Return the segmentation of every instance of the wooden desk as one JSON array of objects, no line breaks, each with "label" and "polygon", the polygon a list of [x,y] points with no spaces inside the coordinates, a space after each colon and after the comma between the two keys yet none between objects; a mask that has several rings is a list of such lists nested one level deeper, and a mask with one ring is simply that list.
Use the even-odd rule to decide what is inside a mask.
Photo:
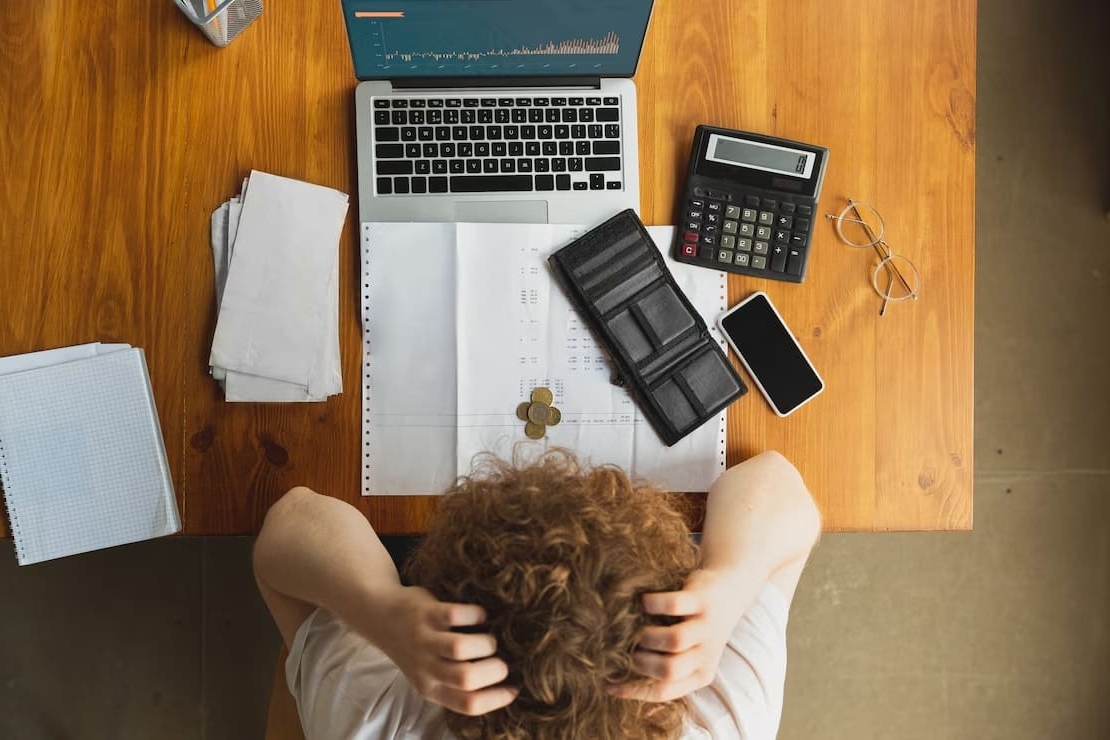
[{"label": "wooden desk", "polygon": [[[359,498],[359,328],[357,304],[356,197],[342,241],[341,330],[346,393],[323,405],[227,405],[205,370],[215,317],[208,221],[211,210],[234,193],[251,167],[355,192],[352,70],[338,2],[269,3],[260,19],[227,49],[213,48],[167,0],[121,0],[80,11],[59,0],[6,4],[0,33],[0,163],[0,355],[96,340],[129,342],[146,349],[186,534],[256,532],[271,501],[297,483],[355,502],[384,533],[415,532],[426,526],[435,498]],[[693,128],[698,121],[815,142],[832,150],[820,211],[837,210],[846,196],[872,201],[887,219],[889,241],[918,264],[925,282],[920,302],[893,306],[884,319],[868,283],[869,256],[842,246],[824,220],[818,222],[807,284],[800,286],[733,277],[729,289],[730,303],[758,288],[769,291],[828,383],[825,394],[787,420],[778,419],[754,391],[729,411],[729,456],[732,463],[770,446],[786,453],[802,470],[832,530],[967,529],[972,523],[972,438],[975,98],[975,3],[969,0],[792,0],[658,0],[638,74],[644,221],[671,224]]]}]

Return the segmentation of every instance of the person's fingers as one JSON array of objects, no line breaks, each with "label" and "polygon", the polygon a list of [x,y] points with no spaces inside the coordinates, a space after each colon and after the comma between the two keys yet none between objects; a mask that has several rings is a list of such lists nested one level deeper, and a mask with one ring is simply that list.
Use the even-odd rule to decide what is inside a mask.
[{"label": "person's fingers", "polygon": [[651,614],[674,616],[692,616],[702,613],[705,609],[704,599],[700,593],[693,591],[675,591],[673,592],[647,593],[643,597],[643,603],[645,611]]},{"label": "person's fingers", "polygon": [[665,654],[644,650],[635,650],[632,655],[632,662],[637,671],[646,676],[672,682],[684,680],[698,670],[704,658],[702,651],[692,650],[675,654]]},{"label": "person's fingers", "polygon": [[474,634],[443,632],[436,632],[432,638],[430,649],[437,656],[444,659],[455,661],[470,661],[489,657],[495,655],[497,646],[496,639],[490,634]]},{"label": "person's fingers", "polygon": [[706,683],[700,675],[696,674],[682,680],[674,682],[666,681],[655,681],[615,684],[608,688],[608,692],[612,695],[619,698],[649,702],[666,702],[686,695],[703,687]]},{"label": "person's fingers", "polygon": [[429,616],[431,625],[437,629],[446,630],[455,627],[473,626],[483,624],[486,620],[485,610],[479,606],[470,604],[448,603],[438,603],[430,611]]},{"label": "person's fingers", "polygon": [[485,658],[487,659],[470,662],[440,661],[436,669],[436,675],[439,681],[447,686],[468,692],[472,692],[492,686],[505,680],[508,675],[508,666],[504,661],[498,658]]},{"label": "person's fingers", "polygon": [[519,693],[518,688],[502,686],[469,692],[441,684],[434,687],[425,695],[429,700],[437,702],[460,714],[475,716],[483,714],[503,708],[515,700]]},{"label": "person's fingers", "polygon": [[655,626],[648,626],[643,628],[638,635],[637,642],[638,647],[656,652],[669,653],[680,653],[691,649],[703,643],[705,639],[705,620],[694,618],[669,627]]}]

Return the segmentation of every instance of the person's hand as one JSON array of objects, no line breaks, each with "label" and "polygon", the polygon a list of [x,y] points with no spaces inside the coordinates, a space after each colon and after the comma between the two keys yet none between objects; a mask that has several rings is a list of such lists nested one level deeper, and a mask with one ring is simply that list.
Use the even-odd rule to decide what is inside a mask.
[{"label": "person's hand", "polygon": [[643,600],[645,611],[650,614],[683,618],[672,626],[646,626],[640,632],[633,655],[633,664],[636,670],[652,680],[627,682],[610,686],[610,693],[621,698],[655,702],[665,702],[685,695],[711,683],[716,674],[725,646],[742,612],[735,603],[736,594],[725,577],[716,571],[700,569],[691,574],[681,591],[645,594]]},{"label": "person's hand", "polygon": [[482,608],[475,605],[439,602],[428,590],[416,587],[399,587],[390,597],[391,603],[387,611],[389,625],[377,627],[384,630],[383,650],[397,665],[422,696],[461,714],[480,715],[506,706],[516,698],[519,689],[499,685],[508,676],[508,665],[496,656],[496,641],[490,634],[453,632],[450,628],[475,626],[485,623],[486,615]]}]

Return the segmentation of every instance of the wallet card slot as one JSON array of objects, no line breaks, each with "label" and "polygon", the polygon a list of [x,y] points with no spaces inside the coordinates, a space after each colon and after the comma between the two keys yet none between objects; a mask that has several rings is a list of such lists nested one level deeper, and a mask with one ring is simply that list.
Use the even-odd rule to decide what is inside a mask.
[{"label": "wallet card slot", "polygon": [[695,319],[683,304],[670,284],[664,283],[631,305],[630,309],[641,324],[642,329],[656,348],[664,347],[695,325]]},{"label": "wallet card slot", "polygon": [[693,423],[697,421],[699,417],[698,412],[690,402],[686,394],[674,380],[668,380],[649,392],[675,430],[680,433]]},{"label": "wallet card slot", "polygon": [[713,351],[713,347],[708,347],[704,352],[696,356],[674,374],[674,378],[688,395],[691,402],[695,407],[701,409],[699,416],[704,416],[723,406],[741,390],[741,386],[735,378],[727,361],[721,353]]},{"label": "wallet card slot", "polygon": [[600,266],[586,275],[579,277],[581,289],[588,294],[593,294],[596,287],[610,280],[614,277],[640,265],[650,260],[651,255],[644,246],[640,245],[621,254],[611,261]]},{"label": "wallet card slot", "polygon": [[607,322],[607,327],[614,340],[625,352],[633,363],[637,363],[651,355],[653,348],[652,343],[630,311],[627,310],[618,314]]},{"label": "wallet card slot", "polygon": [[639,367],[639,371],[649,385],[662,375],[669,374],[669,370],[694,353],[707,339],[695,328],[658,353],[644,364]]},{"label": "wallet card slot", "polygon": [[[571,267],[571,272],[581,284],[582,278],[590,273],[631,245],[643,239],[638,232],[633,232],[604,247],[579,264]],[[594,243],[602,239],[595,239]]]},{"label": "wallet card slot", "polygon": [[653,262],[637,273],[616,283],[616,285],[594,298],[594,307],[599,314],[604,315],[610,311],[631,298],[655,281],[664,277],[663,273],[659,266]]}]

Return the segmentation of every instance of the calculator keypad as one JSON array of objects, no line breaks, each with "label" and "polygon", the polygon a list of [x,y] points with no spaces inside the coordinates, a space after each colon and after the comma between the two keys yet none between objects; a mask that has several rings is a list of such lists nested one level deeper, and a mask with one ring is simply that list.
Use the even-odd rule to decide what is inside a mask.
[{"label": "calculator keypad", "polygon": [[686,201],[682,221],[683,227],[677,237],[676,255],[679,260],[717,269],[793,282],[802,282],[808,257],[813,210],[813,203],[798,203],[746,194],[712,192],[708,197],[696,193]]}]

